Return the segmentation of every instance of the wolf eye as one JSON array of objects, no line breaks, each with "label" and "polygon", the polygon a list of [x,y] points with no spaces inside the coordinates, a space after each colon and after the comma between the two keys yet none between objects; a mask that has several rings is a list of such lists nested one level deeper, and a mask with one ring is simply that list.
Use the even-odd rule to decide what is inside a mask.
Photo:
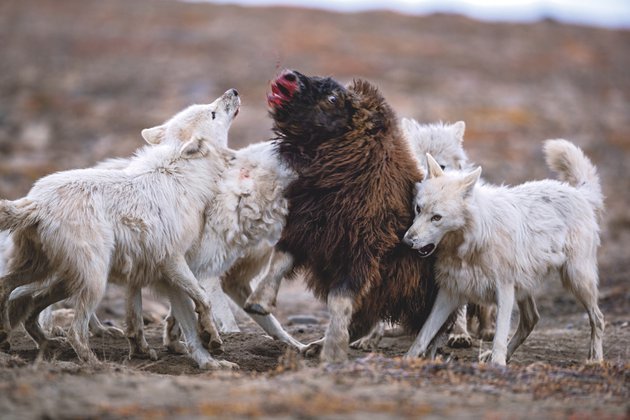
[{"label": "wolf eye", "polygon": [[416,214],[420,214],[421,212],[421,206],[418,204],[416,204],[415,208]]},{"label": "wolf eye", "polygon": [[329,95],[327,99],[330,103],[335,104],[337,101],[337,96],[333,95]]},{"label": "wolf eye", "polygon": [[431,217],[431,221],[434,222],[440,221],[442,218],[442,216],[438,214],[436,214]]},{"label": "wolf eye", "polygon": [[443,170],[445,170],[445,165],[440,165],[440,168]]},{"label": "wolf eye", "polygon": [[214,111],[211,112],[212,117],[213,121],[216,117],[216,112]]}]

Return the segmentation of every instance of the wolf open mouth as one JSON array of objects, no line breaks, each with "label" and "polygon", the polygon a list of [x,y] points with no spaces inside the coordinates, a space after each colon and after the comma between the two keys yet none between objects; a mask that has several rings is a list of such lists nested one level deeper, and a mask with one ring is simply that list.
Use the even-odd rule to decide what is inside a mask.
[{"label": "wolf open mouth", "polygon": [[435,245],[431,243],[431,244],[426,245],[419,249],[418,251],[421,257],[426,257],[430,255],[431,255],[435,248]]}]

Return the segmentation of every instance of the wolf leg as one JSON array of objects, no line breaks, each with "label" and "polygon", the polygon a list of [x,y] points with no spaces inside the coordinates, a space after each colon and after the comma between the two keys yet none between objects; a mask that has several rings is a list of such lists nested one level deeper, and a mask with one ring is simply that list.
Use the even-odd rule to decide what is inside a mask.
[{"label": "wolf leg", "polygon": [[451,314],[461,303],[459,299],[452,296],[442,289],[440,289],[437,296],[431,312],[428,318],[417,337],[405,356],[407,358],[414,358],[424,354],[433,339]]}]

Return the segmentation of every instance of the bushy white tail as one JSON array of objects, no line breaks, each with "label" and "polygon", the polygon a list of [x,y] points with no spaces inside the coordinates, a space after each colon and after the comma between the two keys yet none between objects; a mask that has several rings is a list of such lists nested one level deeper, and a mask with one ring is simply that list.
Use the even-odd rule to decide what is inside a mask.
[{"label": "bushy white tail", "polygon": [[6,200],[0,200],[0,231],[5,230],[14,230],[24,228],[32,225],[36,222],[35,211],[35,204],[30,200],[25,198],[14,201]]},{"label": "bushy white tail", "polygon": [[561,139],[547,140],[544,145],[544,151],[547,165],[556,172],[561,180],[573,186],[584,193],[585,197],[592,205],[600,221],[604,209],[603,202],[603,196],[597,169],[585,155],[581,149],[569,141]]}]

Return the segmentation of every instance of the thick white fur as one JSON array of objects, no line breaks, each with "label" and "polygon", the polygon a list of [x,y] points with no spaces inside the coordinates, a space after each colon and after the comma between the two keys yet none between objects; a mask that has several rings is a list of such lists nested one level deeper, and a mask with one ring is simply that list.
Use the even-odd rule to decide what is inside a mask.
[{"label": "thick white fur", "polygon": [[[533,294],[543,281],[559,275],[564,285],[586,309],[591,325],[591,336],[588,359],[597,362],[603,360],[602,341],[604,321],[597,304],[598,292],[598,278],[596,254],[599,243],[598,215],[603,211],[603,199],[596,169],[578,147],[565,140],[548,140],[544,147],[547,163],[565,182],[550,180],[534,181],[513,187],[478,184],[481,168],[470,173],[446,172],[428,155],[429,179],[418,185],[417,205],[419,210],[413,225],[405,235],[405,241],[428,256],[434,251],[426,247],[432,244],[439,248],[436,264],[436,278],[440,287],[434,308],[407,355],[414,358],[425,352],[429,343],[452,311],[467,301],[482,304],[497,303],[497,326],[490,360],[503,366],[533,329],[539,318]],[[516,333],[508,344],[507,340],[514,300],[519,305],[520,319]]]},{"label": "thick white fur", "polygon": [[[203,226],[204,209],[216,198],[217,182],[231,157],[223,150],[200,139],[193,139],[180,148],[169,144],[141,149],[124,170],[88,169],[60,172],[41,179],[33,187],[27,197],[35,206],[16,218],[20,220],[34,219],[37,223],[14,230],[14,252],[8,272],[2,279],[1,307],[6,332],[7,326],[6,301],[15,286],[56,275],[57,281],[50,289],[56,289],[62,298],[75,297],[75,317],[68,335],[69,341],[81,359],[90,362],[97,360],[87,344],[88,322],[103,295],[109,274],[129,286],[140,288],[150,285],[166,292],[188,322],[186,336],[193,358],[203,367],[217,367],[222,366],[205,351],[195,329],[194,315],[189,311],[183,297],[188,296],[194,300],[200,318],[201,330],[220,342],[208,308],[199,296],[197,282],[186,264],[185,253],[195,245]],[[1,201],[0,208],[11,206],[13,202]]]},{"label": "thick white fur", "polygon": [[424,169],[426,174],[427,169],[425,155],[429,152],[445,170],[460,170],[469,166],[468,158],[463,148],[464,135],[466,126],[464,121],[460,121],[450,124],[440,122],[428,124],[420,124],[416,120],[404,117],[401,121],[401,126],[403,133],[409,144],[414,156],[418,162],[418,166]]},{"label": "thick white fur", "polygon": [[[162,125],[143,130],[142,135],[149,144],[167,143],[182,144],[191,138],[199,138],[212,139],[216,144],[226,147],[228,130],[240,106],[240,99],[236,90],[230,89],[210,104],[199,104],[190,106],[177,114]],[[227,310],[224,294],[214,292],[213,283],[209,280],[204,284],[210,286],[209,298],[211,304],[216,304],[218,310],[213,312],[213,317],[225,332],[238,330],[233,314]],[[0,232],[0,275],[3,274],[2,268],[11,256],[12,240],[8,231]],[[106,334],[117,337],[123,334],[118,328],[103,326],[94,314],[90,322],[90,330],[94,335],[101,336]],[[100,169],[123,170],[131,163],[129,158],[113,158],[98,163],[94,168]],[[19,287],[11,294],[11,299],[34,294],[42,288],[37,284]],[[51,318],[51,308],[47,308],[41,315],[39,321],[47,332],[51,332],[53,326]],[[141,349],[132,347],[132,352],[146,350],[146,345]],[[17,302],[15,306],[20,306],[21,302]],[[214,283],[219,284],[218,278]],[[140,296],[135,296],[136,301]],[[144,340],[143,336],[138,339]]]},{"label": "thick white fur", "polygon": [[[206,223],[200,241],[187,255],[191,270],[200,278],[221,276],[221,284],[224,291],[242,308],[251,292],[250,282],[257,276],[264,274],[268,268],[274,245],[278,241],[288,213],[288,204],[284,196],[284,189],[297,177],[277,156],[272,141],[253,144],[233,152],[233,157],[218,183],[217,196],[212,206],[208,206],[205,212]],[[193,124],[203,118],[179,113],[163,125],[142,131],[143,136],[149,143],[156,144],[163,142],[178,143],[177,133],[190,132],[189,124]],[[289,335],[271,314],[261,315],[251,314],[252,318],[271,336],[299,349],[305,348],[302,344]],[[165,345],[178,352],[178,337],[177,324],[169,318],[164,336]],[[220,299],[218,287],[211,287],[211,297],[215,300]],[[220,318],[227,319],[231,314],[224,313]]]}]

